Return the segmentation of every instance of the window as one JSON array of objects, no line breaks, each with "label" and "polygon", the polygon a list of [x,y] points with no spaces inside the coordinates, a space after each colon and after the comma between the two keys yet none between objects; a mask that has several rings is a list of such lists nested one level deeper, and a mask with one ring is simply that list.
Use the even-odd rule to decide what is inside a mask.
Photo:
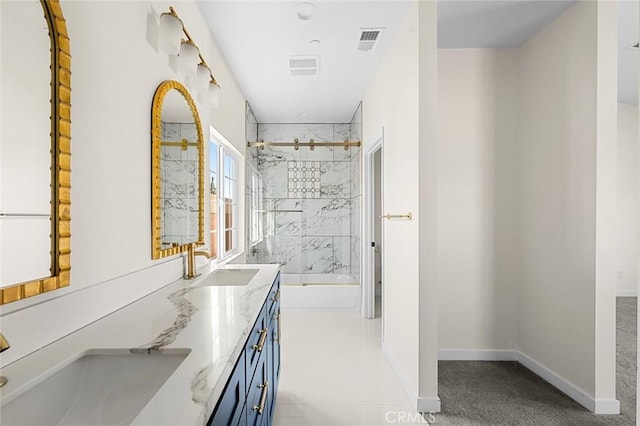
[{"label": "window", "polygon": [[249,210],[249,228],[250,232],[249,239],[251,246],[255,245],[263,240],[263,183],[261,174],[254,168],[251,168],[249,172]]},{"label": "window", "polygon": [[239,208],[238,204],[239,198],[239,155],[235,153],[231,146],[218,132],[211,128],[211,137],[209,146],[210,192],[210,245],[212,258],[223,259],[239,250],[238,242],[239,234]]},{"label": "window", "polygon": [[209,197],[210,211],[210,247],[212,258],[217,260],[218,256],[218,197],[218,193],[219,183],[218,185],[219,153],[220,145],[217,144],[212,140],[209,147],[210,181],[210,193]]}]

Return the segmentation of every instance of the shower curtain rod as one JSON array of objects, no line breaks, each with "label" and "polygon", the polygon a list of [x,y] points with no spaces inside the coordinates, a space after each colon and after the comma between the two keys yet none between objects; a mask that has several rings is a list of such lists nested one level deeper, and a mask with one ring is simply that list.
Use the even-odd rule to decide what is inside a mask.
[{"label": "shower curtain rod", "polygon": [[348,139],[342,142],[316,142],[312,139],[308,142],[300,142],[297,138],[292,142],[265,142],[262,140],[255,142],[247,142],[247,147],[258,147],[263,148],[266,146],[276,146],[283,147],[292,146],[297,149],[300,147],[310,147],[313,151],[313,148],[318,147],[328,147],[341,146],[348,150],[349,147],[361,147],[361,141],[353,142],[349,141]]}]

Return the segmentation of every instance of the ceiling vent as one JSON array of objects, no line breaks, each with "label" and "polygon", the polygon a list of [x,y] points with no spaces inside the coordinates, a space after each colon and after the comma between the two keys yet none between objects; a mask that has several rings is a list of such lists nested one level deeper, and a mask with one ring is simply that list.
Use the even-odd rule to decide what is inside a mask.
[{"label": "ceiling vent", "polygon": [[315,56],[293,56],[289,58],[289,67],[291,75],[296,76],[310,76],[317,75],[319,70],[319,58]]},{"label": "ceiling vent", "polygon": [[359,38],[356,49],[361,52],[373,52],[377,47],[379,41],[384,30],[384,28],[361,28]]}]

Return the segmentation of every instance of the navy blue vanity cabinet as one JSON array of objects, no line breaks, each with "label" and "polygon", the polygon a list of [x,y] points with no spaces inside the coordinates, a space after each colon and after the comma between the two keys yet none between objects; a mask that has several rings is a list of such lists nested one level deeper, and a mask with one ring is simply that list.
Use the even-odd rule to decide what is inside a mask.
[{"label": "navy blue vanity cabinet", "polygon": [[278,274],[245,343],[244,349],[240,357],[209,422],[207,426],[268,426],[272,424],[280,370],[280,275]]},{"label": "navy blue vanity cabinet", "polygon": [[243,351],[219,400],[212,416],[209,421],[208,425],[215,426],[246,425],[246,420],[242,421],[245,405],[246,393],[245,358],[245,352]]},{"label": "navy blue vanity cabinet", "polygon": [[270,322],[274,315],[276,310],[279,306],[280,294],[280,275],[278,274],[273,284],[268,296],[267,301],[268,308],[269,322]]},{"label": "navy blue vanity cabinet", "polygon": [[246,403],[247,409],[247,426],[266,426],[271,424],[270,417],[271,400],[273,399],[273,394],[269,380],[269,373],[267,360],[268,356],[266,350],[260,356],[256,370],[253,379],[248,387],[248,391]]},{"label": "navy blue vanity cabinet", "polygon": [[245,367],[247,384],[251,382],[262,354],[266,352],[268,332],[266,311],[267,312],[266,302],[261,310],[257,320],[248,337],[245,347],[245,351],[246,355],[245,360]]},{"label": "navy blue vanity cabinet", "polygon": [[280,294],[279,275],[275,281],[270,294],[274,296],[267,301],[269,315],[268,320],[268,331],[267,348],[268,360],[267,358],[268,379],[271,389],[271,395],[269,400],[270,416],[270,424],[275,410],[275,405],[280,369]]}]

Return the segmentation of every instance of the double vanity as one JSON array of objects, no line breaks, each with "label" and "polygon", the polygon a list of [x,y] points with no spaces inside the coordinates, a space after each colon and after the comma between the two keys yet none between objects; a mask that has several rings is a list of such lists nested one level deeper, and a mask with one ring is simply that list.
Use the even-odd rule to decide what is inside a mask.
[{"label": "double vanity", "polygon": [[233,265],[209,271],[192,280],[179,280],[3,368],[2,375],[8,377],[8,383],[0,389],[2,425],[38,425],[53,424],[76,425],[264,425],[271,424],[280,369],[280,340],[279,265]]},{"label": "double vanity", "polygon": [[[73,327],[101,318],[53,342],[75,328],[61,328],[36,351],[32,346],[18,353],[29,354],[2,367],[0,379],[0,422],[4,425],[180,425],[266,425],[271,423],[280,368],[279,265],[234,265],[203,271],[195,277],[195,254],[205,254],[219,261],[242,250],[235,224],[239,214],[236,202],[230,176],[205,173],[206,148],[203,126],[193,95],[181,82],[167,79],[154,88],[150,128],[151,210],[150,259],[176,263],[187,252],[189,277],[163,286],[166,280],[153,287],[155,292],[131,302],[145,292],[112,292],[113,300],[99,313],[80,303],[65,311],[55,305],[37,326],[49,333],[63,321],[74,316],[80,318]],[[13,65],[2,69],[3,89],[0,103],[8,105],[0,118],[2,129],[0,237],[3,247],[13,247],[0,255],[0,306],[78,284],[71,274],[71,40],[59,0],[32,0],[21,2],[0,2],[0,19],[3,37],[18,32],[22,35],[0,57]],[[172,18],[189,46],[196,46],[173,7],[157,19]],[[83,282],[75,291],[67,291],[62,298],[98,285],[94,282]],[[209,72],[208,93],[218,85],[201,55],[200,59]],[[76,236],[95,224],[80,221]],[[130,274],[152,269],[142,261]],[[140,23],[154,26],[146,11]],[[163,76],[171,78],[179,75],[167,67]],[[115,204],[119,200],[106,197],[99,202]],[[26,307],[54,301],[49,297]],[[128,304],[104,317],[113,307]],[[106,222],[105,226],[117,228],[117,222]],[[80,22],[74,23],[76,32],[83,28]],[[0,352],[10,346],[0,341]],[[209,252],[197,251],[207,244]],[[12,334],[3,329],[9,342]],[[145,229],[146,222],[134,225]],[[102,307],[99,299],[92,307]]]}]

